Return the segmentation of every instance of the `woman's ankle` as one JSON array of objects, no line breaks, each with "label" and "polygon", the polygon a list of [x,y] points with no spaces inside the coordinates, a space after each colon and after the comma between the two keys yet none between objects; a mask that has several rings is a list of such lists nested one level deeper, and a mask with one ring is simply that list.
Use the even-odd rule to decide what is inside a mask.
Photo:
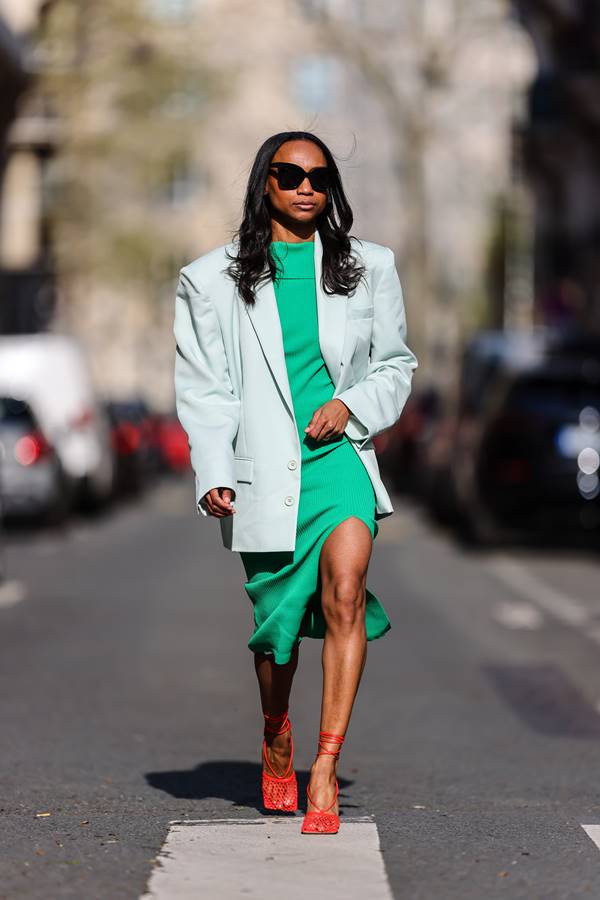
[{"label": "woman's ankle", "polygon": [[313,762],[310,772],[311,778],[315,775],[316,777],[323,778],[328,778],[335,781],[336,775],[336,762],[330,758],[323,756],[319,756]]},{"label": "woman's ankle", "polygon": [[271,735],[269,734],[265,735],[265,739],[267,747],[280,751],[285,751],[291,747],[291,736],[289,731],[279,735]]}]

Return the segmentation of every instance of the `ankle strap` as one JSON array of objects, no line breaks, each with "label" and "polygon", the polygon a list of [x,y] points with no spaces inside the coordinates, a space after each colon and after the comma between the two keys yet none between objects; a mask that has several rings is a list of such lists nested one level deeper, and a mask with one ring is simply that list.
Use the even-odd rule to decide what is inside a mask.
[{"label": "ankle strap", "polygon": [[288,717],[288,709],[283,714],[276,716],[272,716],[263,712],[265,723],[264,728],[265,734],[276,735],[283,734],[291,728],[291,724]]},{"label": "ankle strap", "polygon": [[[338,759],[341,750],[341,746],[345,740],[345,736],[335,734],[322,731],[319,732],[319,749],[316,756],[326,755],[330,755]],[[323,743],[331,743],[339,745],[337,750],[331,750],[323,746]]]}]

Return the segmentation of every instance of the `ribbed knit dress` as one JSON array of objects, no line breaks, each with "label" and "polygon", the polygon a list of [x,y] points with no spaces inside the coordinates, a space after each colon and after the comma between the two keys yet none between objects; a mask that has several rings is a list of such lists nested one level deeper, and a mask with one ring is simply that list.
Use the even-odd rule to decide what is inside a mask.
[{"label": "ribbed knit dress", "polygon": [[[315,411],[332,398],[335,388],[320,351],[314,261],[314,242],[275,242],[270,245],[278,269],[284,272],[275,279],[274,286],[282,332],[287,370],[301,450],[301,478],[295,550],[289,551],[240,553],[247,579],[244,587],[253,604],[255,629],[247,646],[254,652],[272,653],[276,664],[284,664],[290,660],[294,647],[303,637],[324,638],[326,628],[320,598],[319,554],[323,543],[336,526],[346,518],[354,516],[365,522],[374,539],[379,531],[375,516],[376,501],[373,487],[366,469],[345,434],[324,440],[316,440],[303,432]],[[367,641],[380,637],[392,626],[377,596],[366,589],[366,625]]]}]

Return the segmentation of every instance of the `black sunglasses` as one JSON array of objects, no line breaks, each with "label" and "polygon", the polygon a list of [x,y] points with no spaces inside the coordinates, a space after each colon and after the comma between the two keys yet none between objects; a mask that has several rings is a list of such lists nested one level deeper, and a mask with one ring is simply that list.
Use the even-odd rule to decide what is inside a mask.
[{"label": "black sunglasses", "polygon": [[281,190],[291,190],[295,189],[303,182],[305,178],[308,178],[313,190],[323,193],[331,186],[332,180],[332,170],[327,167],[319,167],[307,172],[301,167],[295,164],[281,162],[271,163],[270,173],[276,175],[278,185]]}]

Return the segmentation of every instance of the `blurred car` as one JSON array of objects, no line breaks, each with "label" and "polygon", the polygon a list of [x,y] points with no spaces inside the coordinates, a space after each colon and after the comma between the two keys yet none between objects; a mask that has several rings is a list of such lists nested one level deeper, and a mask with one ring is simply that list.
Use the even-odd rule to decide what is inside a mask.
[{"label": "blurred car", "polygon": [[188,437],[175,412],[163,414],[160,418],[158,437],[163,468],[168,471],[184,472],[190,469],[190,451]]},{"label": "blurred car", "polygon": [[38,517],[54,523],[62,522],[68,513],[71,503],[73,486],[65,474],[56,451],[47,440],[30,406],[26,401],[13,397],[0,396],[0,514],[4,519]]},{"label": "blurred car", "polygon": [[150,448],[149,463],[149,469],[152,475],[157,475],[166,470],[165,461],[163,457],[162,439],[163,415],[156,410],[148,409],[146,423],[146,428],[147,440]]},{"label": "blurred car", "polygon": [[464,535],[478,541],[493,540],[497,526],[528,531],[600,525],[600,344],[584,335],[545,329],[531,334],[483,333],[468,346],[463,361],[461,390],[456,414],[445,419],[450,437],[444,461],[450,509]]},{"label": "blurred car", "polygon": [[106,402],[105,407],[110,422],[111,432],[111,444],[114,456],[115,474],[114,486],[117,492],[128,494],[141,492],[152,476],[158,472],[161,464],[161,454],[158,433],[157,421],[144,400],[137,398],[129,400],[111,400]]},{"label": "blurred car", "polygon": [[391,483],[394,490],[414,494],[419,490],[420,461],[424,446],[428,445],[435,425],[440,413],[440,397],[438,392],[433,386],[412,392],[399,420],[395,425],[376,437],[374,441],[380,467]]},{"label": "blurred car", "polygon": [[86,357],[76,340],[70,336],[50,333],[0,336],[0,394],[18,397],[28,402],[47,440],[53,447],[67,477],[75,483],[77,501],[84,505],[98,506],[107,501],[111,494],[113,477],[113,461],[110,443],[110,426],[95,389]]},{"label": "blurred car", "polygon": [[456,411],[450,401],[432,424],[421,445],[416,463],[415,482],[418,495],[423,501],[434,519],[441,524],[454,525],[459,517],[458,502],[454,492],[452,473],[453,456],[458,426],[458,419]]}]

